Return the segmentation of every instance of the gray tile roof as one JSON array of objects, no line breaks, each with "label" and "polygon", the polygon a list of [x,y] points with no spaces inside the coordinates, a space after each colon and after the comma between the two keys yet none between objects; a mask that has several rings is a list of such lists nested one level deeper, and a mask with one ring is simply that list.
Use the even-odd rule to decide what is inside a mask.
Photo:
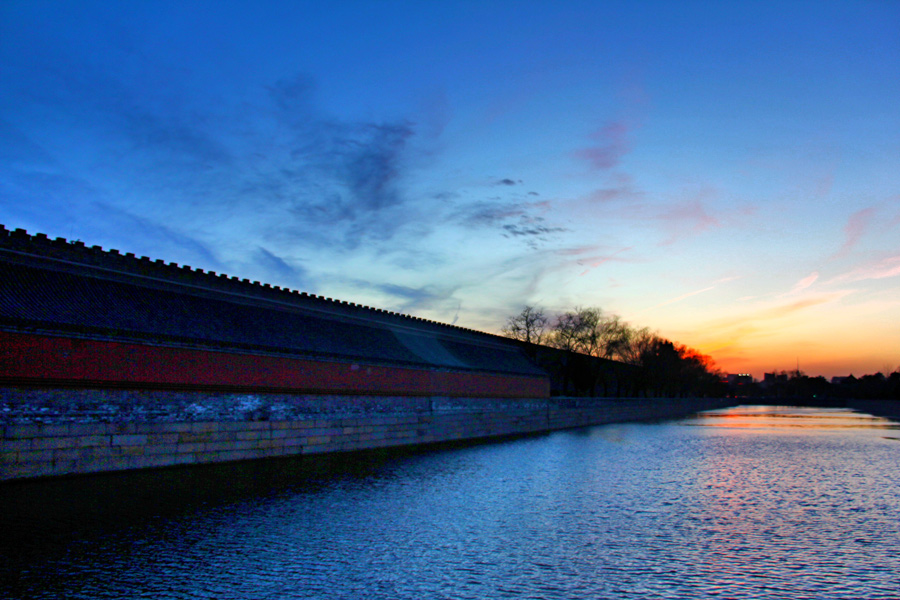
[{"label": "gray tile roof", "polygon": [[497,336],[297,292],[120,253],[27,234],[21,230],[10,232],[0,225],[0,329],[35,330],[57,334],[216,348],[225,350],[284,354],[322,359],[541,376],[545,373],[533,365],[513,342]]}]

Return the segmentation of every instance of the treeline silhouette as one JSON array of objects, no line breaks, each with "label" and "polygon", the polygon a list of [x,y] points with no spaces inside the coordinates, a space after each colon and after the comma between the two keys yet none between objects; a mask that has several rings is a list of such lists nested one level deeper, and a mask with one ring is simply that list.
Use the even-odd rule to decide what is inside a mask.
[{"label": "treeline silhouette", "polygon": [[881,372],[864,375],[858,378],[851,375],[829,381],[823,376],[811,377],[798,370],[781,372],[769,374],[762,382],[734,383],[731,391],[735,396],[748,397],[823,399],[900,400],[900,367],[888,375]]},{"label": "treeline silhouette", "polygon": [[579,308],[551,316],[539,307],[525,306],[519,313],[509,318],[501,331],[506,336],[520,341],[531,357],[551,375],[552,394],[561,395],[616,396],[720,397],[728,394],[728,387],[710,357],[695,350],[662,337],[648,328],[636,328],[615,315],[596,307]]},{"label": "treeline silhouette", "polygon": [[830,381],[821,376],[811,377],[798,370],[772,373],[762,382],[740,377],[729,383],[710,357],[690,348],[667,339],[645,327],[634,327],[616,315],[596,307],[578,308],[558,314],[547,314],[541,307],[525,306],[518,314],[509,317],[501,331],[505,336],[520,341],[530,357],[550,374],[552,394],[587,396],[726,397],[802,399],[821,401],[853,399],[866,400],[900,400],[900,367],[890,374],[878,373],[858,377],[851,376]]}]

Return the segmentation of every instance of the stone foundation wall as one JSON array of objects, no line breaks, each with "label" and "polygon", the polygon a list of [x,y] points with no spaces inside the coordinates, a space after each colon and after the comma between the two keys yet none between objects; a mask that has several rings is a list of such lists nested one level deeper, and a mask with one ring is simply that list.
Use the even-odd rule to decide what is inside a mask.
[{"label": "stone foundation wall", "polygon": [[331,452],[341,452],[516,435],[612,422],[675,417],[726,405],[725,400],[673,399],[585,399],[567,398],[531,399],[416,397],[296,396],[281,395],[151,391],[0,388],[0,480],[220,462]]}]

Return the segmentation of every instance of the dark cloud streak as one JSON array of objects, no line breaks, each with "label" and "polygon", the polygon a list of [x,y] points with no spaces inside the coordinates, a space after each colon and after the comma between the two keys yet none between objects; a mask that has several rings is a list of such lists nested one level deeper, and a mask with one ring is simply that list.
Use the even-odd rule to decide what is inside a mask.
[{"label": "dark cloud streak", "polygon": [[502,236],[524,240],[530,248],[535,249],[542,243],[548,242],[552,236],[565,232],[566,228],[546,225],[543,213],[549,209],[549,202],[539,202],[508,203],[500,202],[482,202],[467,206],[457,212],[455,220],[464,227],[479,229],[485,228],[497,230]]},{"label": "dark cloud streak", "polygon": [[[97,214],[102,214],[105,220],[109,220],[111,227],[120,226],[128,235],[119,235],[119,244],[127,243],[132,250],[160,256],[181,256],[191,260],[191,265],[222,272],[227,269],[208,245],[193,235],[187,235],[178,230],[162,224],[153,219],[132,214],[117,207],[102,203],[97,203]],[[167,245],[173,249],[166,249]]]},{"label": "dark cloud streak", "polygon": [[285,282],[305,290],[310,289],[308,276],[303,268],[289,263],[283,258],[261,246],[257,248],[256,262],[269,272],[280,276]]}]

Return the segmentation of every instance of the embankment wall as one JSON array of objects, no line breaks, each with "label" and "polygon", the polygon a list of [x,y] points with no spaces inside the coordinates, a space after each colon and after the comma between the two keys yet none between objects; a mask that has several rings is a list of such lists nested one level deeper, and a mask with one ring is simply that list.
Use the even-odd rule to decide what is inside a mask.
[{"label": "embankment wall", "polygon": [[678,417],[698,411],[725,406],[729,401],[719,399],[499,398],[410,397],[398,396],[317,396],[303,395],[72,389],[6,388],[0,388],[0,480],[68,475],[291,456],[296,455],[367,450],[527,434],[604,423]]}]

